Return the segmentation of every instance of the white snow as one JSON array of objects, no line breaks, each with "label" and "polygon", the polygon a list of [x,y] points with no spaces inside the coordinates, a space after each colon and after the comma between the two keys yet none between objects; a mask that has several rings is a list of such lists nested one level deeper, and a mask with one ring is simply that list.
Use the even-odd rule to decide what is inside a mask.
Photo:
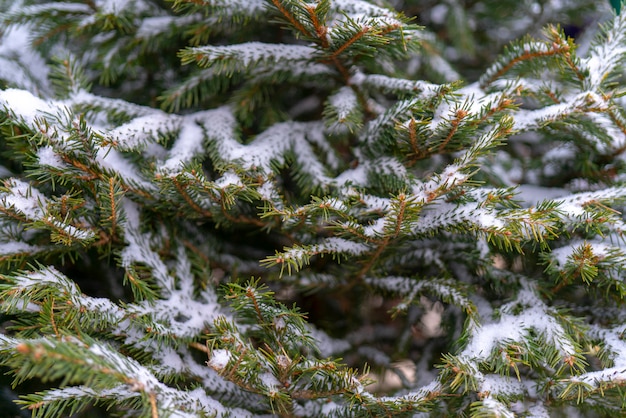
[{"label": "white snow", "polygon": [[257,191],[263,200],[274,202],[278,203],[280,197],[276,188],[274,184],[270,181],[265,181],[261,186],[257,188]]},{"label": "white snow", "polygon": [[[136,117],[152,115],[157,115],[166,114],[151,107],[138,105],[121,99],[116,99],[100,96],[98,96],[81,89],[72,93],[66,105],[91,105],[95,107],[106,109],[110,108],[114,108],[118,111],[122,112],[130,117]],[[168,115],[171,117],[178,117],[175,115]]]},{"label": "white snow", "polygon": [[594,113],[588,112],[587,117],[596,124],[596,126],[604,130],[606,137],[610,138],[608,144],[604,142],[604,138],[599,138],[594,134],[591,142],[595,143],[596,149],[601,153],[613,154],[618,150],[623,150],[626,146],[626,135],[606,113]]},{"label": "white snow", "polygon": [[41,55],[30,46],[31,31],[26,25],[13,25],[3,32],[0,41],[0,78],[4,79],[11,85],[44,95],[50,94],[51,89],[49,79],[49,67],[45,62]]},{"label": "white snow", "polygon": [[[428,384],[412,390],[408,393],[397,398],[414,401],[416,404],[423,401],[428,398],[430,398],[433,393],[439,393],[443,390],[441,383],[436,380],[433,380]],[[386,397],[382,397],[381,400],[385,400],[387,399],[391,400],[396,398]]]},{"label": "white snow", "polygon": [[444,128],[449,126],[449,121],[457,118],[456,115],[457,110],[461,108],[467,112],[468,116],[479,113],[484,106],[489,103],[498,102],[503,93],[502,92],[487,94],[482,90],[478,82],[474,82],[456,91],[455,94],[459,96],[454,100],[445,100],[438,106],[430,123],[430,130],[435,131],[439,126]]},{"label": "white snow", "polygon": [[70,398],[92,397],[113,398],[123,400],[141,396],[141,394],[137,392],[133,392],[129,390],[127,385],[121,385],[111,388],[97,391],[87,386],[82,385],[80,386],[68,386],[61,389],[54,389],[46,391],[46,392],[42,399],[45,402],[52,402],[62,400],[66,400]]},{"label": "white snow", "polygon": [[123,155],[113,147],[102,147],[97,150],[95,158],[96,162],[102,167],[120,175],[120,178],[124,179],[125,182],[145,188],[147,190],[154,190],[155,186],[144,178],[130,161],[126,160]]},{"label": "white snow", "polygon": [[343,123],[355,109],[358,104],[357,98],[352,88],[344,86],[328,98],[329,105],[335,110],[337,117],[339,123]]},{"label": "white snow", "polygon": [[32,254],[41,251],[43,248],[36,246],[31,245],[24,242],[14,241],[9,241],[7,242],[0,242],[0,255],[19,254]]},{"label": "white snow", "polygon": [[325,402],[322,407],[321,412],[325,416],[331,416],[336,415],[332,413],[336,410],[341,410],[341,406],[334,402],[334,401],[330,400],[329,402]]},{"label": "white snow", "polygon": [[206,46],[191,48],[192,53],[198,55],[204,55],[207,61],[218,62],[227,58],[237,58],[239,68],[248,67],[266,60],[279,63],[293,62],[296,61],[305,62],[311,59],[317,51],[309,46],[285,44],[274,44],[258,42],[248,42],[246,43],[229,45],[227,46]]},{"label": "white snow", "polygon": [[152,113],[135,118],[130,121],[107,132],[107,136],[113,138],[118,144],[116,148],[122,150],[130,150],[145,146],[149,142],[154,142],[160,133],[168,133],[176,130],[180,128],[180,121],[178,117],[165,114],[164,112],[154,111]]},{"label": "white snow", "polygon": [[215,369],[219,371],[225,368],[232,357],[232,353],[225,349],[216,349],[211,352],[211,358],[208,364]]},{"label": "white snow", "polygon": [[522,382],[521,382],[515,377],[507,376],[503,376],[495,374],[486,374],[488,375],[483,375],[480,384],[479,392],[487,392],[492,394],[496,394],[509,397],[513,397],[523,395],[526,389]]},{"label": "white snow", "polygon": [[[526,288],[518,293],[517,299],[502,306],[500,310],[502,314],[498,320],[492,323],[476,327],[471,334],[470,341],[461,354],[462,357],[479,362],[487,359],[501,343],[509,341],[521,342],[528,338],[528,331],[532,329],[539,335],[543,336],[548,343],[552,344],[560,351],[563,358],[574,355],[576,351],[574,345],[567,337],[567,333],[551,313],[551,309],[536,295],[529,284],[525,284]],[[519,307],[525,307],[522,311],[518,313]]]},{"label": "white snow", "polygon": [[46,114],[54,114],[57,112],[58,108],[26,91],[17,89],[9,89],[5,90],[0,90],[0,106],[3,106],[11,110],[17,117],[22,119],[26,123],[30,125],[34,125],[37,118],[42,118]]},{"label": "white snow", "polygon": [[425,283],[422,281],[416,281],[406,277],[394,276],[385,276],[387,277],[367,278],[364,279],[366,283],[371,286],[375,286],[381,289],[398,294],[404,295],[421,290]]},{"label": "white snow", "polygon": [[272,373],[268,372],[264,372],[259,375],[259,378],[261,382],[268,390],[272,391],[276,391],[277,388],[281,386],[281,384],[278,380]]},{"label": "white snow", "polygon": [[355,168],[346,170],[339,175],[335,178],[335,182],[339,185],[344,185],[351,184],[357,186],[364,186],[368,184],[367,179],[370,168],[370,164],[368,162],[364,162]]},{"label": "white snow", "polygon": [[596,97],[594,92],[586,91],[565,99],[563,102],[533,110],[520,109],[516,113],[514,119],[514,129],[520,131],[536,129],[546,122],[551,121],[558,120],[581,109],[585,109],[589,98]]},{"label": "white snow", "polygon": [[492,412],[496,417],[503,418],[515,418],[515,414],[511,411],[501,402],[491,396],[488,396],[482,400],[484,406]]},{"label": "white snow", "polygon": [[396,14],[392,9],[377,6],[362,0],[335,0],[333,4],[337,10],[340,10],[353,18],[355,17],[364,16],[384,18],[391,22],[399,24],[400,23],[396,18]]},{"label": "white snow", "polygon": [[412,192],[415,198],[419,202],[428,203],[436,199],[449,191],[454,187],[462,185],[469,177],[468,175],[460,171],[463,168],[456,164],[451,164],[444,168],[443,173],[433,175],[426,183],[418,182],[412,185]]},{"label": "white snow", "polygon": [[39,220],[43,218],[44,214],[44,209],[47,205],[47,198],[36,189],[30,186],[30,184],[21,180],[13,178],[7,181],[6,185],[10,192],[0,193],[0,204],[7,208],[13,208],[22,213],[31,220]]},{"label": "white snow", "polygon": [[371,238],[382,236],[384,233],[384,228],[388,220],[387,217],[382,217],[377,219],[373,222],[363,228],[363,234],[368,237],[373,237]]},{"label": "white snow", "polygon": [[[580,240],[573,240],[568,243],[568,245],[558,248],[553,249],[549,257],[556,261],[562,269],[568,262],[571,262],[577,264],[577,262],[573,257],[574,253],[579,253],[584,247],[588,247],[591,251],[593,257],[597,257],[600,261],[613,252],[616,256],[622,252],[616,247],[607,244],[603,242]],[[622,263],[626,260],[622,255]]]},{"label": "white snow", "polygon": [[[327,27],[326,38],[330,45],[334,45],[337,48],[345,44],[345,31],[347,27],[351,32],[356,30],[366,32],[372,28],[399,28],[403,25],[389,9],[377,8],[379,10],[373,10],[371,4],[364,7],[349,7],[358,5],[353,1],[347,2],[340,0],[334,3],[341,3],[341,14],[337,13],[333,18],[327,22]],[[404,30],[405,36],[410,37],[409,30]]]},{"label": "white snow", "polygon": [[325,238],[319,245],[314,246],[315,250],[322,252],[344,253],[346,254],[357,255],[361,254],[369,249],[369,246],[365,244],[348,240],[346,239],[335,237]]},{"label": "white snow", "polygon": [[97,313],[105,318],[109,321],[114,323],[118,323],[122,321],[126,315],[125,311],[107,298],[97,298],[76,294],[75,301],[76,305],[87,310],[88,312]]},{"label": "white snow", "polygon": [[244,14],[248,16],[257,16],[267,11],[267,3],[263,0],[218,0],[211,3],[216,4],[221,6],[225,9],[226,13],[239,14]]},{"label": "white snow", "polygon": [[294,155],[304,172],[308,173],[313,181],[324,184],[330,182],[325,168],[317,159],[309,141],[315,142],[320,141],[319,132],[324,130],[323,122],[290,122],[276,123],[256,136],[254,140],[247,145],[241,144],[236,138],[234,130],[236,124],[232,109],[225,107],[205,112],[201,117],[196,117],[197,122],[205,129],[206,135],[210,142],[213,142],[223,160],[227,162],[239,162],[246,170],[260,169],[266,172],[272,172],[273,161],[279,164],[284,163],[285,153],[291,149]]},{"label": "white snow", "polygon": [[383,90],[400,91],[409,92],[416,95],[422,99],[426,99],[435,96],[439,87],[440,86],[421,80],[410,80],[390,77],[388,76],[376,74],[366,75],[361,72],[357,72],[350,80],[351,84],[358,85],[363,85],[375,87]]},{"label": "white snow", "polygon": [[70,2],[48,2],[48,3],[37,5],[22,6],[23,13],[30,13],[34,15],[37,14],[46,12],[52,14],[70,13],[81,14],[90,14],[94,12],[89,5],[85,4]]},{"label": "white snow", "polygon": [[607,42],[599,42],[590,49],[589,57],[583,61],[589,71],[588,84],[589,89],[595,91],[599,91],[602,83],[609,74],[614,71],[617,65],[624,60],[626,53],[626,35],[625,31],[626,23],[626,19],[622,13],[616,17],[614,21],[613,27],[609,30],[606,38]]},{"label": "white snow", "polygon": [[159,286],[163,298],[143,307],[144,313],[149,314],[157,321],[164,324],[169,324],[168,332],[177,337],[186,338],[195,336],[217,317],[220,307],[214,292],[208,289],[196,295],[194,291],[191,263],[182,249],[178,251],[175,273],[170,273],[169,268],[152,248],[153,235],[140,232],[139,213],[137,205],[125,198],[122,201],[125,214],[125,239],[128,244],[121,253],[122,263],[124,267],[137,263],[142,263],[151,268],[152,274]]},{"label": "white snow", "polygon": [[[113,14],[118,13],[124,10],[131,2],[131,0],[99,0],[100,13],[105,14]],[[134,1],[132,3],[135,8],[138,2]]]},{"label": "white snow", "polygon": [[71,225],[65,223],[50,216],[49,216],[44,219],[47,225],[52,225],[59,230],[63,231],[63,235],[66,235],[72,238],[80,240],[87,240],[91,239],[95,236],[95,232],[88,230],[83,230]]},{"label": "white snow", "polygon": [[54,150],[51,146],[43,146],[37,150],[37,155],[40,165],[52,167],[60,169],[66,169],[68,165],[64,163],[61,158]]},{"label": "white snow", "polygon": [[337,198],[326,198],[321,205],[332,209],[339,212],[342,212],[347,210],[347,206],[345,205],[343,201],[342,201]]},{"label": "white snow", "polygon": [[172,176],[179,174],[184,165],[192,160],[196,156],[201,155],[205,151],[203,146],[205,137],[202,129],[195,120],[202,118],[201,114],[195,114],[185,118],[177,138],[171,150],[169,151],[168,158],[159,168],[159,170]]},{"label": "white snow", "polygon": [[278,331],[285,329],[286,325],[287,325],[283,316],[279,316],[274,318],[273,323],[274,328]]},{"label": "white snow", "polygon": [[616,186],[618,187],[608,187],[597,191],[572,194],[564,197],[557,200],[560,204],[558,208],[562,212],[565,217],[576,218],[582,218],[588,215],[584,209],[589,204],[620,198],[626,194],[626,187]]},{"label": "white snow", "polygon": [[75,293],[76,289],[76,285],[68,280],[68,279],[53,266],[47,266],[38,270],[25,272],[16,276],[16,284],[21,287],[26,288],[33,286],[39,285],[42,283],[48,283],[56,287],[59,286],[67,288],[69,286],[67,290],[71,293]]},{"label": "white snow", "polygon": [[141,230],[139,206],[127,198],[123,198],[122,201],[125,217],[123,221],[125,228],[124,238],[128,245],[121,252],[122,267],[129,267],[134,263],[144,263],[152,269],[152,273],[161,289],[163,296],[170,296],[174,286],[174,279],[168,273],[168,268],[157,253],[152,250],[150,240],[151,238],[149,234],[143,234]]}]

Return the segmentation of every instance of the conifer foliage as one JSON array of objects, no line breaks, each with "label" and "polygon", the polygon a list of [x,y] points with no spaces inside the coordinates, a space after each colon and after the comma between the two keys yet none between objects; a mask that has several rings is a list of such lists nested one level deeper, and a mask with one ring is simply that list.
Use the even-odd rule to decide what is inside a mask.
[{"label": "conifer foliage", "polygon": [[[568,0],[563,2],[300,0],[0,0],[0,363],[11,377],[1,396],[15,403],[14,416],[242,417],[517,416],[618,416],[626,402],[625,281],[626,117],[623,82],[626,53],[626,15],[612,15],[609,3]],[[580,28],[575,40],[554,23]],[[380,383],[394,373],[398,385]],[[410,363],[415,376],[395,365]]]}]

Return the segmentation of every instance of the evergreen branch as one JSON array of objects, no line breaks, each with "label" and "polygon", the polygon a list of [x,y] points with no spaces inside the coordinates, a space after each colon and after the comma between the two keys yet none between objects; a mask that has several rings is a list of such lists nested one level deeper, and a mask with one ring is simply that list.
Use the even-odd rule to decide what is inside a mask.
[{"label": "evergreen branch", "polygon": [[445,303],[450,303],[462,309],[468,315],[472,317],[477,313],[477,309],[475,305],[468,297],[468,290],[455,280],[442,278],[430,278],[421,280],[404,277],[386,276],[388,277],[366,277],[365,281],[368,285],[398,294],[399,296],[403,296],[403,300],[393,308],[394,314],[407,311],[409,306],[419,300],[418,295],[431,294],[437,296]]},{"label": "evergreen branch", "polygon": [[329,97],[324,110],[324,116],[326,120],[326,124],[332,129],[336,126],[344,125],[351,132],[359,128],[362,120],[362,113],[357,96],[352,88],[345,86],[336,91],[336,93]]},{"label": "evergreen branch", "polygon": [[450,121],[451,125],[451,129],[450,131],[444,140],[439,146],[439,152],[442,152],[455,134],[457,132],[459,125],[466,116],[467,116],[468,112],[462,109],[457,109],[454,119]]},{"label": "evergreen branch", "polygon": [[480,79],[480,84],[483,89],[492,84],[514,68],[522,63],[536,60],[540,58],[546,58],[558,56],[565,54],[570,53],[572,46],[567,43],[556,43],[551,46],[546,43],[539,43],[528,41],[512,46],[505,50],[503,57],[490,67]]},{"label": "evergreen branch", "polygon": [[62,389],[53,389],[25,396],[19,401],[27,407],[36,416],[59,416],[63,414],[78,414],[86,410],[90,404],[100,403],[111,406],[116,405],[121,405],[133,410],[137,410],[141,409],[141,392],[129,393],[126,385],[120,385],[116,388],[100,390],[94,390],[84,386],[69,386]]},{"label": "evergreen branch", "polygon": [[173,9],[179,12],[185,12],[189,14],[195,12],[212,12],[224,17],[228,17],[234,20],[239,16],[246,16],[251,18],[258,14],[262,14],[266,9],[264,0],[174,0]]},{"label": "evergreen branch", "polygon": [[361,38],[367,34],[373,28],[367,27],[369,26],[364,26],[356,33],[352,35],[352,37],[347,40],[343,43],[337,48],[333,51],[329,58],[330,60],[334,60],[345,51]]},{"label": "evergreen branch", "polygon": [[220,46],[191,47],[179,52],[183,65],[192,62],[197,62],[200,67],[207,68],[217,67],[218,73],[230,76],[234,73],[243,70],[249,72],[256,68],[266,65],[279,63],[283,64],[292,63],[296,65],[302,65],[308,63],[315,55],[315,49],[306,46],[282,44],[269,44],[257,42],[249,42],[238,45]]},{"label": "evergreen branch", "polygon": [[409,166],[413,165],[418,160],[425,156],[425,152],[422,150],[418,144],[417,123],[415,119],[411,118],[408,125],[409,141],[412,152],[408,157],[410,157]]},{"label": "evergreen branch", "polygon": [[177,112],[184,108],[189,108],[198,106],[204,100],[216,94],[227,90],[231,84],[236,84],[239,77],[235,74],[227,78],[218,77],[214,70],[204,70],[193,75],[167,92],[160,98],[163,107],[169,111]]},{"label": "evergreen branch", "polygon": [[[88,344],[74,340],[59,342],[41,339],[11,344],[19,355],[10,360],[11,364],[19,364],[24,368],[15,376],[18,381],[29,375],[41,375],[46,379],[54,379],[57,375],[63,379],[62,386],[68,383],[84,381],[86,386],[90,386],[97,390],[110,389],[109,396],[115,394],[123,400],[128,398],[128,392],[140,392],[146,401],[140,409],[153,415],[161,412],[171,412],[185,404],[197,413],[210,413],[224,415],[229,412],[220,404],[195,391],[198,401],[189,404],[190,397],[183,392],[169,388],[161,383],[146,369],[133,360],[122,356],[108,348],[90,340]],[[55,410],[55,403],[41,402],[33,402],[38,398],[32,398],[25,401],[30,409],[43,408]],[[122,391],[118,389],[119,382],[123,384],[126,390]],[[7,349],[5,340],[5,345],[3,352]]]},{"label": "evergreen branch", "polygon": [[329,43],[327,38],[328,30],[327,26],[322,22],[320,21],[320,17],[324,18],[327,12],[330,5],[330,1],[319,1],[316,7],[310,6],[306,6],[309,15],[317,37],[320,41],[322,48],[329,48]]},{"label": "evergreen branch", "polygon": [[123,191],[115,177],[110,177],[108,184],[108,189],[105,195],[107,197],[105,213],[109,213],[105,218],[106,222],[109,223],[109,235],[115,235],[118,227],[120,212],[121,197],[123,196]]},{"label": "evergreen branch", "polygon": [[360,86],[374,87],[385,92],[390,92],[407,93],[413,95],[417,95],[421,98],[426,100],[438,96],[444,96],[448,91],[449,87],[437,85],[420,80],[414,81],[400,78],[396,78],[378,74],[364,74],[359,72],[350,79],[351,83]]},{"label": "evergreen branch", "polygon": [[611,74],[622,64],[626,56],[626,37],[624,33],[626,30],[626,20],[623,14],[617,16],[608,24],[604,25],[601,36],[596,39],[589,53],[589,57],[584,62],[588,75],[585,80],[585,86],[587,90],[599,92],[606,84],[612,80]]},{"label": "evergreen branch", "polygon": [[[0,305],[4,322],[0,334],[0,359],[17,384],[6,397],[17,395],[34,416],[91,415],[94,404],[120,416],[322,416],[557,415],[564,409],[595,416],[619,416],[623,402],[624,329],[625,195],[623,181],[626,116],[619,77],[625,54],[624,16],[615,17],[586,49],[556,27],[547,27],[543,40],[511,40],[556,18],[581,29],[577,39],[590,39],[596,28],[580,22],[600,20],[601,4],[576,0],[538,5],[511,3],[508,15],[455,2],[414,5],[394,1],[401,11],[365,0],[284,0],[66,1],[0,1],[0,178]],[[397,359],[415,372],[397,370],[399,384],[384,378]],[[384,382],[368,390],[368,360]],[[511,42],[501,57],[483,39]],[[406,17],[418,15],[429,28],[423,31]],[[183,113],[176,115],[153,108],[158,104]],[[242,285],[237,277],[260,276]],[[224,298],[214,289],[224,282]],[[36,385],[43,391],[24,396]]]},{"label": "evergreen branch", "polygon": [[312,34],[300,23],[290,11],[286,9],[281,0],[271,0],[272,3],[285,19],[299,32],[307,37],[311,38]]},{"label": "evergreen branch", "polygon": [[185,188],[176,178],[172,178],[171,180],[174,185],[180,194],[192,209],[199,213],[201,215],[206,218],[212,218],[213,214],[209,211],[202,208],[190,197]]},{"label": "evergreen branch", "polygon": [[339,238],[329,238],[321,241],[319,244],[304,246],[294,246],[282,252],[277,252],[276,255],[267,257],[260,262],[264,265],[269,266],[277,264],[281,265],[281,276],[286,265],[288,275],[292,275],[292,269],[297,272],[305,265],[309,264],[311,257],[319,255],[330,254],[334,257],[339,257],[343,255],[360,255],[364,253],[369,249],[368,245],[363,244]]}]

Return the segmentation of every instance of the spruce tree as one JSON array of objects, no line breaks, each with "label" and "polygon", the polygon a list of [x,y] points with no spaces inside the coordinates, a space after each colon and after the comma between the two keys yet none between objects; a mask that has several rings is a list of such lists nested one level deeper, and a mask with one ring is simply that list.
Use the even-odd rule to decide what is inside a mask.
[{"label": "spruce tree", "polygon": [[279,417],[620,416],[626,403],[625,281],[626,113],[623,82],[626,51],[626,16],[607,2],[432,1],[300,0],[0,0],[0,363],[9,376],[0,395],[0,407],[8,416]]}]

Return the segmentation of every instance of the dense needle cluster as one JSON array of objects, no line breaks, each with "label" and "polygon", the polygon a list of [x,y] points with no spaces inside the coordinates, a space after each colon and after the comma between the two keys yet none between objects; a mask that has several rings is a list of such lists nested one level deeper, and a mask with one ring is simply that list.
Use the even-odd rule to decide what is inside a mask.
[{"label": "dense needle cluster", "polygon": [[626,115],[623,84],[626,53],[626,15],[612,16],[608,4],[573,0],[558,2],[479,1],[251,0],[0,0],[0,363],[10,375],[0,401],[16,401],[7,411],[39,417],[84,416],[198,417],[523,416],[618,416],[626,400],[625,281]]}]

